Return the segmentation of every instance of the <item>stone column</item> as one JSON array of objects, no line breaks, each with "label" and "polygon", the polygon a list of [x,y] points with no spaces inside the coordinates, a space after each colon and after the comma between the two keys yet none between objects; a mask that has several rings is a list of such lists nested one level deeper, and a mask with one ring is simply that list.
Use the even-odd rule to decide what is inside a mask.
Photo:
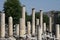
[{"label": "stone column", "polygon": [[46,23],[44,23],[44,32],[46,32]]},{"label": "stone column", "polygon": [[16,24],[16,35],[19,36],[19,24]]},{"label": "stone column", "polygon": [[52,32],[52,17],[50,15],[49,20],[49,32]]},{"label": "stone column", "polygon": [[19,37],[25,37],[25,30],[26,32],[25,28],[24,24],[23,26],[24,20],[25,19],[21,18],[20,19],[19,25],[20,29],[19,31],[20,31],[19,35],[21,36]]},{"label": "stone column", "polygon": [[31,36],[31,25],[29,21],[27,23],[27,34]]},{"label": "stone column", "polygon": [[13,37],[13,19],[10,15],[8,22],[9,24],[9,35],[8,33],[9,37]]},{"label": "stone column", "polygon": [[27,23],[27,36],[26,40],[31,40],[31,25],[29,20]]},{"label": "stone column", "polygon": [[32,36],[36,35],[35,34],[35,8],[33,8],[32,11]]},{"label": "stone column", "polygon": [[24,31],[26,34],[25,27],[25,5],[23,5],[22,8],[22,15],[23,21]]},{"label": "stone column", "polygon": [[37,36],[37,40],[42,40],[42,30],[39,25],[37,32],[38,33]]},{"label": "stone column", "polygon": [[37,29],[38,26],[39,28],[39,19],[36,19],[36,36],[37,34],[38,27]]},{"label": "stone column", "polygon": [[43,12],[44,11],[40,10],[40,26],[42,30],[43,33]]},{"label": "stone column", "polygon": [[39,19],[36,19],[36,25],[39,25]]},{"label": "stone column", "polygon": [[56,27],[56,38],[59,40],[60,40],[59,37],[60,39],[59,35],[60,37],[59,30],[59,24],[57,24]]},{"label": "stone column", "polygon": [[5,36],[5,13],[1,13],[1,38],[4,38]]},{"label": "stone column", "polygon": [[25,5],[23,5],[22,8],[22,17],[24,20],[24,24],[25,22]]}]

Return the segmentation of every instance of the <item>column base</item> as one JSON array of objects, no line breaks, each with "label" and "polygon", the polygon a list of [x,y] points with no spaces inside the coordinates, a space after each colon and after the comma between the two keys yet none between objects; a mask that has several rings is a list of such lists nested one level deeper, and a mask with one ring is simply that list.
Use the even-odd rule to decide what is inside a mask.
[{"label": "column base", "polygon": [[10,37],[7,39],[12,40],[17,40],[13,37]]},{"label": "column base", "polygon": [[6,40],[6,38],[0,38],[0,40]]}]

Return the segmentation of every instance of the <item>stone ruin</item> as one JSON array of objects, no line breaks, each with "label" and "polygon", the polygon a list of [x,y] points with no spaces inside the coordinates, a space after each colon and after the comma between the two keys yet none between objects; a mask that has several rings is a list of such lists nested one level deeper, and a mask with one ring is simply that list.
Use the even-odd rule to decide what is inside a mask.
[{"label": "stone ruin", "polygon": [[[8,19],[9,21],[8,21],[8,25],[5,24],[5,13],[1,13],[1,20],[0,21],[1,21],[1,24],[0,24],[0,40],[60,40],[60,34],[59,34],[59,24],[56,24],[56,29],[55,30],[56,30],[56,34],[53,34],[53,32],[52,32],[52,17],[51,16],[49,17],[49,28],[47,30],[46,23],[43,23],[43,11],[42,10],[40,10],[40,19],[36,19],[36,26],[35,26],[35,8],[32,9],[32,26],[30,21],[27,21],[27,28],[26,28],[26,24],[25,24],[25,6],[22,7],[22,18],[19,19],[19,24],[14,25],[15,28],[15,35],[14,35],[14,31],[13,31],[14,29],[13,29],[13,18],[10,16],[9,19]],[[6,30],[9,32],[6,32]],[[8,35],[6,35],[7,33]],[[6,27],[6,26],[8,26]],[[9,27],[7,28],[7,27]]]}]

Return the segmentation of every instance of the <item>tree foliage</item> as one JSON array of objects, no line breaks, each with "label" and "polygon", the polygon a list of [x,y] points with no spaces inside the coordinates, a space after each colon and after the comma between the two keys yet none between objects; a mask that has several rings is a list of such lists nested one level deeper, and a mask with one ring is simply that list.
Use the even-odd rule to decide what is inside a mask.
[{"label": "tree foliage", "polygon": [[6,23],[8,23],[8,17],[11,16],[13,17],[14,24],[17,23],[18,23],[20,17],[21,17],[22,12],[21,8],[22,10],[21,2],[20,4],[19,0],[7,0],[6,2],[5,0],[4,6],[4,10],[6,17]]}]

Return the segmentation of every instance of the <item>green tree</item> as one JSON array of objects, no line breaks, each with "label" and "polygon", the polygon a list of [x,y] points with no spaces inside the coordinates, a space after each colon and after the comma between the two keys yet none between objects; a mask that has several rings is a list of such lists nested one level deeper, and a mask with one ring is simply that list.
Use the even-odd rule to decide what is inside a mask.
[{"label": "green tree", "polygon": [[6,17],[6,23],[8,23],[8,17],[11,16],[13,17],[14,24],[17,23],[18,23],[19,19],[20,17],[21,19],[22,12],[21,8],[22,10],[21,2],[20,4],[19,0],[7,0],[6,2],[5,0],[4,6],[4,10]]}]

